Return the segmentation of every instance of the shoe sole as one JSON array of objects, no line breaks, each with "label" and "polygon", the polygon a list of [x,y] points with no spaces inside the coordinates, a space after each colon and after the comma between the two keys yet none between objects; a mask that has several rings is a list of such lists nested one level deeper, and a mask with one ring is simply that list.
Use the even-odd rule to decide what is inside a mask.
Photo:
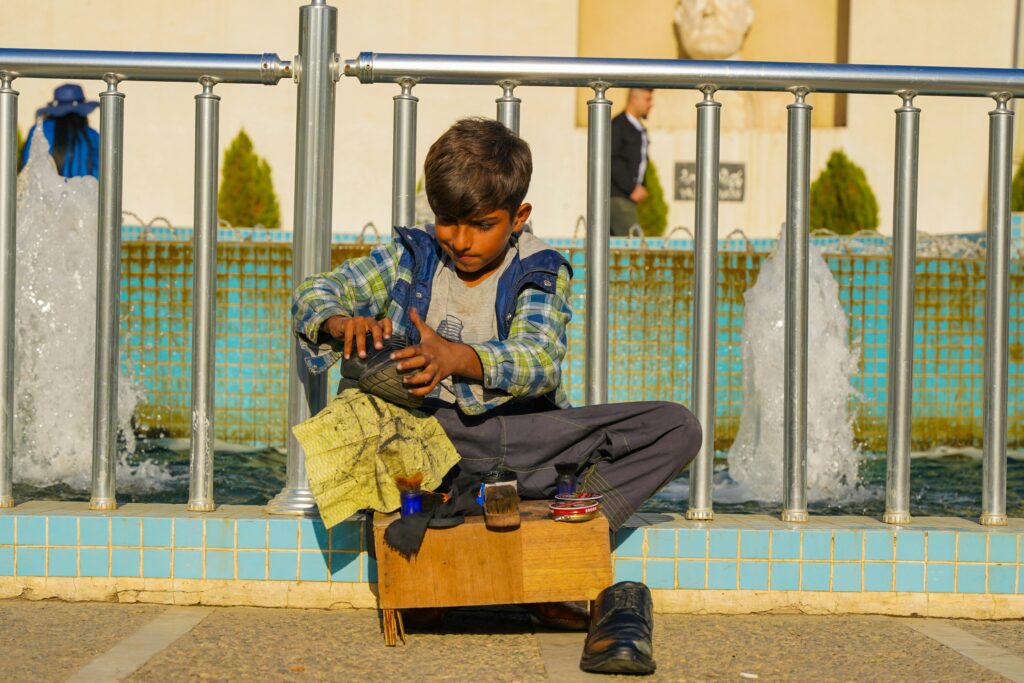
[{"label": "shoe sole", "polygon": [[364,375],[359,381],[359,388],[365,392],[404,407],[411,408],[418,408],[422,406],[422,399],[409,393],[403,382],[403,373],[399,373],[394,363],[384,368],[372,373],[368,376]]},{"label": "shoe sole", "polygon": [[617,648],[612,650],[588,656],[584,655],[580,663],[580,668],[586,672],[609,674],[627,674],[644,675],[653,674],[657,668],[653,659],[644,657],[631,648]]}]

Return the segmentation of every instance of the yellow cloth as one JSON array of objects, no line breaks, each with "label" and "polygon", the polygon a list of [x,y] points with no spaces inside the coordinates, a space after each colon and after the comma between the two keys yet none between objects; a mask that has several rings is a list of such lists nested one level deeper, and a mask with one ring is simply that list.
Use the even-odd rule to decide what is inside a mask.
[{"label": "yellow cloth", "polygon": [[400,407],[355,389],[346,389],[315,416],[293,427],[293,433],[305,452],[309,483],[325,525],[329,528],[361,509],[391,512],[400,508],[400,493],[393,476],[423,473],[423,490],[434,490],[448,471],[458,462],[459,456],[436,418]]}]

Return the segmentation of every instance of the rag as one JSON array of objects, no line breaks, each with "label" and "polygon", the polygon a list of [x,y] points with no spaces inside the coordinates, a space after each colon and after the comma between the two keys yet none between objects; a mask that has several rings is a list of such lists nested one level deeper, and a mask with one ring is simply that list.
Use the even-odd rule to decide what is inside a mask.
[{"label": "rag", "polygon": [[459,460],[458,453],[436,418],[415,410],[410,410],[356,389],[346,389],[316,415],[292,428],[293,433],[305,452],[309,483],[325,526],[330,528],[363,508],[390,513],[400,508],[400,492],[394,477],[422,474],[422,489],[430,492],[440,485],[445,475]]}]

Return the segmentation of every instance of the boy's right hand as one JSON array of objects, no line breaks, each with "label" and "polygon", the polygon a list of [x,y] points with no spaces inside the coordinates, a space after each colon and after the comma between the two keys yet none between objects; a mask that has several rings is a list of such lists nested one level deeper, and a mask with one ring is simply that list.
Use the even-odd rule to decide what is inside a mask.
[{"label": "boy's right hand", "polygon": [[366,344],[367,332],[372,334],[374,347],[378,350],[383,349],[383,340],[390,338],[393,330],[392,321],[386,316],[378,320],[372,317],[348,317],[337,315],[327,319],[323,326],[325,331],[332,337],[343,341],[343,355],[345,359],[350,358],[352,351],[356,352],[361,359],[366,357]]}]

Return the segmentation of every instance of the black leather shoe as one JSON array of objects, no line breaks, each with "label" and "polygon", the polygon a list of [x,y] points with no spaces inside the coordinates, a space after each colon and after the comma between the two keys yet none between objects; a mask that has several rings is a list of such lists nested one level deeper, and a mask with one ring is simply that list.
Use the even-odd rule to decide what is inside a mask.
[{"label": "black leather shoe", "polygon": [[343,380],[351,380],[343,383],[340,389],[351,385],[351,381],[356,382],[359,389],[367,393],[408,408],[419,408],[422,404],[422,398],[410,394],[402,379],[403,374],[396,369],[397,361],[392,361],[389,357],[391,353],[408,346],[408,339],[400,335],[394,335],[384,341],[382,350],[376,350],[373,346],[372,334],[368,334],[366,340],[367,358],[359,358],[357,353],[353,352],[350,357],[342,361],[342,372]]},{"label": "black leather shoe", "polygon": [[603,590],[595,602],[591,617],[591,623],[579,667],[588,672],[612,674],[651,674],[655,672],[656,666],[653,655],[652,633],[653,629],[653,606],[649,589],[642,583],[624,581]]}]

